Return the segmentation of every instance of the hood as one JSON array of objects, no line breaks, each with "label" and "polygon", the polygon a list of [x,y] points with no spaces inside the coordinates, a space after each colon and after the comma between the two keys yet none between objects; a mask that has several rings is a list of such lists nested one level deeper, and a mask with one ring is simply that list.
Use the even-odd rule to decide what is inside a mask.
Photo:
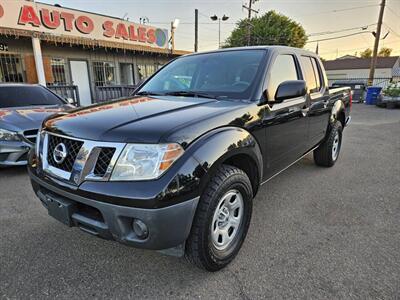
[{"label": "hood", "polygon": [[22,131],[32,129],[36,129],[40,127],[44,119],[53,114],[60,113],[72,108],[68,105],[61,106],[40,106],[26,107],[6,108],[0,109],[0,128],[4,128],[8,130],[17,131]]},{"label": "hood", "polygon": [[169,134],[176,128],[180,128],[197,120],[203,120],[211,116],[220,114],[235,109],[239,104],[233,101],[220,101],[212,99],[181,97],[173,97],[169,96],[161,97],[137,97],[100,104],[72,111],[70,113],[54,117],[45,122],[46,130],[56,133],[78,138],[101,141],[116,142],[158,143],[164,135]]}]

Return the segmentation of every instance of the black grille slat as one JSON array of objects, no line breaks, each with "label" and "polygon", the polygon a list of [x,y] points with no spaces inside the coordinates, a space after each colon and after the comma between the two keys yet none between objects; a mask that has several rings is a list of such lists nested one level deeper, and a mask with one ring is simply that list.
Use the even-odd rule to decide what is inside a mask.
[{"label": "black grille slat", "polygon": [[113,148],[106,147],[101,149],[100,153],[98,158],[93,172],[95,176],[103,177],[105,174],[107,170],[113,156],[116,150],[117,149]]},{"label": "black grille slat", "polygon": [[[75,161],[78,154],[83,144],[83,142],[52,135],[48,135],[48,152],[47,159],[49,164],[64,171],[71,172]],[[66,147],[68,153],[66,159],[60,164],[56,163],[53,157],[53,153],[56,146],[62,142]]]},{"label": "black grille slat", "polygon": [[30,130],[27,130],[23,132],[23,134],[26,140],[27,140],[33,144],[37,143],[36,142],[36,139],[38,131],[38,129],[34,129]]}]

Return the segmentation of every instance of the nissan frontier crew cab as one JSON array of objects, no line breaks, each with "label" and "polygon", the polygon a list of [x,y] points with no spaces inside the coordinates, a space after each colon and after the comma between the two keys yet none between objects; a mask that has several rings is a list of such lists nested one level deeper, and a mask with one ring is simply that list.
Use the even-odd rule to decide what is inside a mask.
[{"label": "nissan frontier crew cab", "polygon": [[252,214],[252,201],[262,184],[312,151],[316,165],[331,168],[338,159],[342,144],[343,130],[350,120],[351,92],[349,88],[329,89],[327,79],[320,59],[313,53],[299,49],[276,46],[260,46],[228,49],[182,56],[169,63],[137,88],[132,97],[99,104],[52,116],[44,121],[37,138],[36,149],[31,151],[29,158],[29,171],[34,191],[51,216],[69,226],[75,226],[88,233],[136,247],[163,251],[167,253],[186,256],[195,265],[210,271],[217,271],[231,262],[237,254],[247,234]]}]

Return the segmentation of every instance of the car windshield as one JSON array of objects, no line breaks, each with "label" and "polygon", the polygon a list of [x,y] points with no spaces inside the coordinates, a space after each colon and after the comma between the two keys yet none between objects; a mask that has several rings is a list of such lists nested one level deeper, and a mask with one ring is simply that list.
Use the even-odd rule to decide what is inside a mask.
[{"label": "car windshield", "polygon": [[19,85],[11,86],[0,86],[0,108],[16,107],[31,106],[54,105],[59,105],[64,104],[62,100],[52,93],[45,88],[40,86],[23,86]]},{"label": "car windshield", "polygon": [[239,51],[228,51],[188,56],[177,59],[166,66],[147,82],[137,93],[140,95],[170,95],[196,97],[246,99],[250,98],[252,92],[257,81],[256,79],[265,54],[265,50],[241,50]]}]

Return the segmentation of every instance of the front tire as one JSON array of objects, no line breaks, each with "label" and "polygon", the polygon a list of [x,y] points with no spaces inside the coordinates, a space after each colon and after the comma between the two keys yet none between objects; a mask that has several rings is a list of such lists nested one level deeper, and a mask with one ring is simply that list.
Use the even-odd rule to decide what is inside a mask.
[{"label": "front tire", "polygon": [[190,235],[186,243],[185,255],[189,261],[198,267],[213,272],[222,269],[232,261],[238,253],[247,234],[251,218],[253,193],[251,183],[248,177],[242,170],[232,166],[226,165],[222,165],[211,179],[200,199],[194,219]]},{"label": "front tire", "polygon": [[314,159],[315,163],[319,166],[328,167],[332,167],[336,162],[339,156],[341,148],[342,142],[342,136],[343,128],[341,122],[336,121],[332,126],[325,140],[320,144],[318,148],[314,150]]}]

